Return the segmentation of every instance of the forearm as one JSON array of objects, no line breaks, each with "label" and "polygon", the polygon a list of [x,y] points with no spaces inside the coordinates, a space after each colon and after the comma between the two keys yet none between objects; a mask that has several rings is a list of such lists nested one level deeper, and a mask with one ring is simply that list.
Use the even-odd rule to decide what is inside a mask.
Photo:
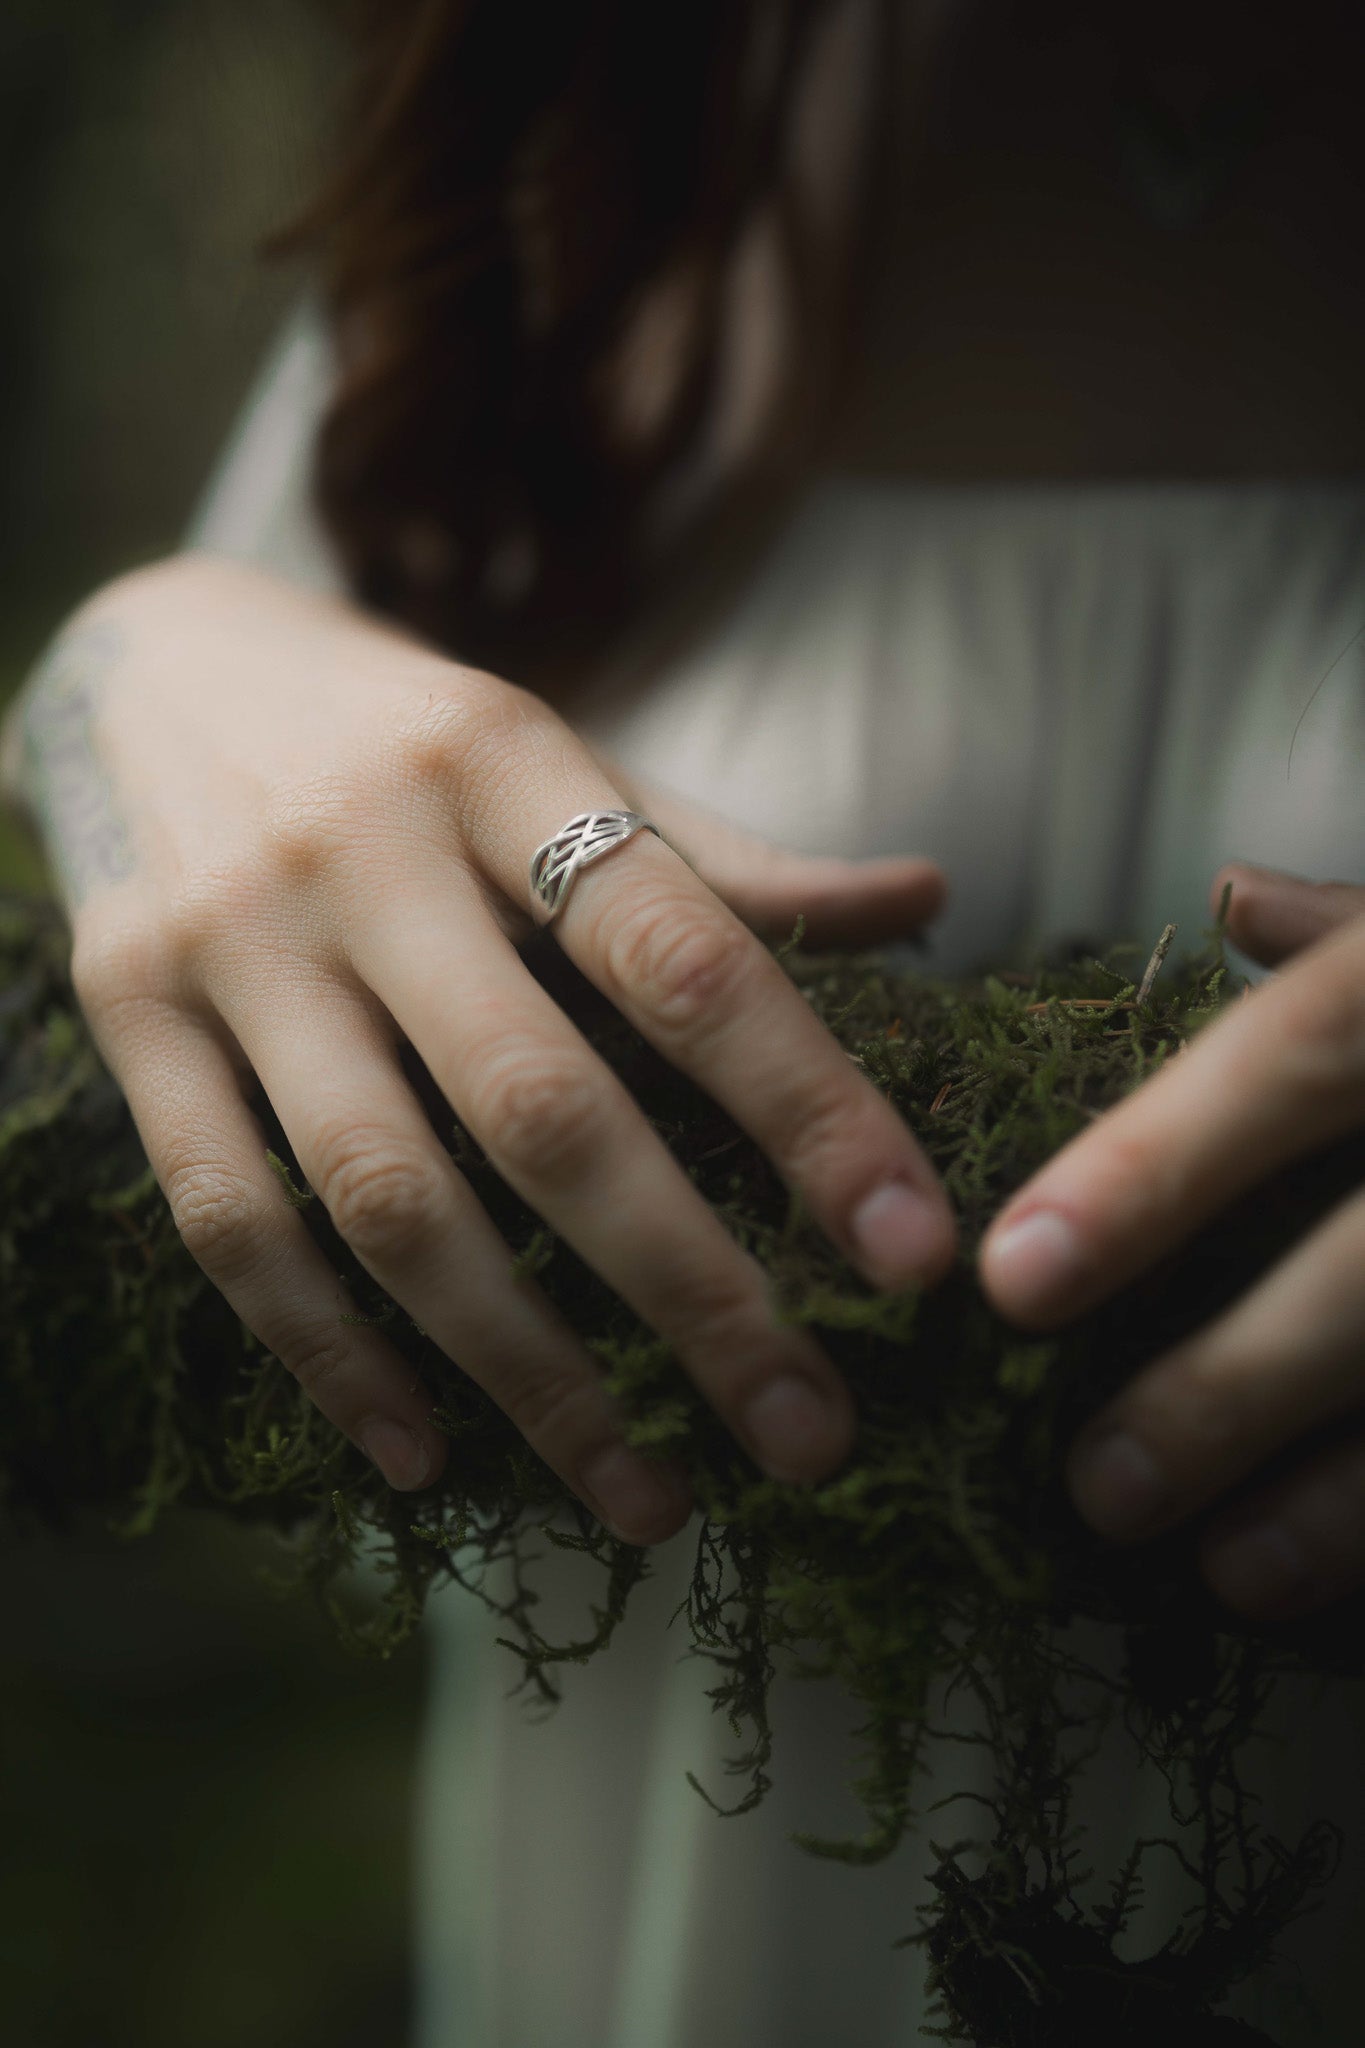
[{"label": "forearm", "polygon": [[[186,551],[254,563],[302,586],[342,595],[345,581],[312,509],[308,484],[312,444],[332,380],[330,342],[312,301],[303,300],[282,328],[186,536]],[[78,651],[73,637],[94,607],[103,616],[120,605],[125,581],[136,586],[146,574],[167,577],[172,561],[105,587],[68,618],[0,719],[0,805],[18,820],[55,865],[60,862],[51,842],[59,808],[65,815],[88,816],[83,807],[96,786],[91,775],[88,720],[81,742],[79,710],[71,703],[65,712],[67,783],[74,763],[79,791],[66,790],[66,803],[49,787],[42,759],[48,744],[41,736],[60,691],[53,681],[53,660],[70,675]],[[86,676],[87,693],[104,687],[99,673]]]},{"label": "forearm", "polygon": [[97,882],[119,880],[129,872],[128,830],[118,811],[94,735],[95,714],[102,695],[123,658],[126,636],[120,621],[118,597],[100,592],[66,621],[44,651],[7,710],[0,742],[0,797],[37,841],[60,880],[69,909],[79,904]]},{"label": "forearm", "polygon": [[[99,829],[99,777],[81,700],[91,715],[105,685],[98,661],[60,711],[52,663],[70,676],[78,651],[73,636],[94,610],[102,618],[122,609],[125,584],[136,591],[148,577],[173,588],[181,569],[192,579],[204,557],[251,564],[299,588],[344,598],[346,577],[311,502],[311,450],[335,378],[330,337],[317,305],[306,296],[296,306],[273,345],[186,534],[185,553],[105,587],[68,619],[0,721],[0,804],[23,823],[56,868],[63,858],[55,841],[75,831],[77,873],[95,879],[90,860],[118,858],[105,803],[104,829]],[[62,788],[50,783],[45,758],[63,762]]]}]

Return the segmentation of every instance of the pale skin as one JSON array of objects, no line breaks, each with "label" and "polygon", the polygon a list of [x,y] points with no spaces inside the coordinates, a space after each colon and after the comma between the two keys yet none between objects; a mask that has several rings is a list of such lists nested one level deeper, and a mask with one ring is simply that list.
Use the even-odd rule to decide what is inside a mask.
[{"label": "pale skin", "polygon": [[[525,690],[432,653],[348,607],[225,563],[184,556],[108,587],[81,609],[23,695],[0,766],[42,830],[72,917],[75,990],[191,1252],[246,1322],[397,1488],[431,1484],[447,1457],[428,1394],[378,1332],[339,1321],[350,1301],[269,1170],[251,1091],[263,1089],[334,1223],[368,1270],[493,1397],[586,1505],[633,1542],[675,1534],[692,1507],[682,1475],[628,1452],[594,1364],[512,1256],[433,1133],[397,1062],[406,1038],[509,1182],[670,1342],[703,1393],[767,1472],[790,1484],[820,1481],[850,1455],[857,1425],[848,1391],[815,1342],[776,1321],[760,1272],[701,1200],[619,1084],[521,964],[531,850],[585,807],[635,807],[659,824],[579,877],[555,927],[560,944],[648,1038],[734,1114],[869,1282],[886,1287],[940,1279],[955,1255],[955,1227],[945,1195],[909,1133],[791,987],[756,935],[786,936],[800,912],[816,942],[870,944],[915,929],[942,907],[946,878],[925,859],[818,860],[774,848],[622,772]],[[1231,864],[1212,879],[1211,904],[1231,880],[1230,936],[1257,960],[1283,969],[1058,1155],[1009,1202],[982,1245],[980,1277],[1001,1312],[1028,1327],[1051,1328],[1104,1298],[1280,1163],[1365,1122],[1365,890]],[[1200,1563],[1211,1589],[1235,1609],[1277,1618],[1323,1605],[1365,1581],[1365,1191],[1361,1191],[1216,1322],[1138,1376],[1074,1446],[1068,1471],[1078,1511],[1105,1535],[1137,1541],[1203,1514]],[[1226,1513],[1221,1497],[1325,1420],[1340,1420],[1340,1441]]]},{"label": "pale skin", "polygon": [[428,1393],[381,1334],[339,1320],[353,1305],[272,1175],[250,1091],[263,1088],[311,1185],[362,1264],[507,1412],[539,1454],[599,1516],[641,1544],[675,1534],[692,1507],[682,1475],[629,1452],[593,1361],[513,1257],[435,1135],[398,1062],[405,1037],[506,1180],[658,1331],[763,1469],[789,1483],[817,1481],[845,1461],[856,1433],[849,1392],[813,1338],[779,1322],[760,1269],[726,1232],[617,1080],[526,969],[515,946],[532,928],[527,866],[536,846],[584,808],[639,808],[658,824],[580,875],[554,925],[560,945],[649,1039],[735,1115],[869,1280],[892,1287],[943,1273],[954,1254],[954,1224],[944,1192],[901,1121],[820,1024],[755,934],[787,935],[801,912],[813,937],[869,943],[919,927],[944,900],[942,871],[925,859],[813,860],[769,846],[621,773],[529,692],[439,656],[342,605],[228,563],[183,556],[110,586],[82,608],[24,694],[21,764],[8,760],[52,854],[72,923],[74,988],[191,1252],[249,1326],[397,1488],[429,1485],[448,1455]]},{"label": "pale skin", "polygon": [[[1002,1312],[1034,1329],[1054,1328],[1110,1295],[1281,1165],[1365,1124],[1365,886],[1319,883],[1234,862],[1213,877],[1211,909],[1231,882],[1230,937],[1254,959],[1282,970],[1224,1013],[1176,1058],[1059,1153],[1006,1205],[982,1244],[979,1267],[986,1290]],[[1325,1219],[1226,1312],[1145,1370],[1087,1426],[1071,1449],[1067,1474],[1077,1508],[1101,1534],[1138,1542],[1198,1517],[1201,1572],[1215,1595],[1248,1615],[1279,1621],[1320,1608],[1365,1583],[1365,1193],[1364,1187]],[[1269,1485],[1255,1486],[1255,1474],[1276,1454],[1326,1425],[1331,1439]],[[1232,1510],[1219,1503],[1243,1482],[1253,1482]]]}]

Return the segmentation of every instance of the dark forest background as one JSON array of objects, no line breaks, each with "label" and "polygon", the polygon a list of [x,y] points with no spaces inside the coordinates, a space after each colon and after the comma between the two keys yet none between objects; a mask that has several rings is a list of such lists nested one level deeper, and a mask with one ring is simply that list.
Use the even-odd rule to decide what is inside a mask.
[{"label": "dark forest background", "polygon": [[[96,1526],[0,1548],[0,2036],[9,2048],[230,2048],[253,2039],[284,2048],[397,2048],[409,2038],[407,1823],[424,1665],[420,1652],[377,1666],[348,1658],[306,1604],[282,1602],[257,1579],[269,1548],[213,1520],[188,1518],[129,1543]],[[329,126],[339,66],[325,11],[311,0],[5,0],[0,30],[0,701],[15,687],[65,612],[103,578],[174,546],[263,351],[300,283],[289,267],[261,262],[257,244],[307,194]],[[0,881],[41,889],[44,875],[19,832],[0,826]]]}]

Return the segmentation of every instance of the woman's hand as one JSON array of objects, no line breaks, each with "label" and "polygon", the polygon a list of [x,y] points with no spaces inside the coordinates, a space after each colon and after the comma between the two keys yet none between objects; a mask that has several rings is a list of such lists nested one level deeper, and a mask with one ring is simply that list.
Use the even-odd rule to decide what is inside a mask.
[{"label": "woman's hand", "polygon": [[[1211,901],[1232,882],[1229,931],[1234,943],[1266,965],[1292,964],[1206,1028],[1188,1048],[1049,1162],[997,1217],[981,1248],[982,1283],[1001,1312],[1032,1327],[1049,1328],[1094,1305],[1193,1233],[1211,1214],[1285,1163],[1365,1123],[1365,887],[1305,882],[1273,871],[1235,864],[1219,871]],[[1256,1473],[1272,1455],[1324,1424],[1338,1424],[1331,1448],[1305,1455],[1291,1471],[1210,1519],[1201,1536],[1201,1568],[1212,1590],[1234,1609],[1277,1620],[1325,1605],[1365,1581],[1365,1186],[1337,1209],[1225,1313],[1146,1369],[1077,1436],[1067,1468],[1078,1510],[1100,1533],[1122,1540],[1143,1539],[1174,1526]]]},{"label": "woman's hand", "polygon": [[792,1482],[824,1477],[850,1452],[856,1419],[846,1386],[808,1333],[778,1323],[761,1273],[690,1183],[624,1088],[530,974],[516,949],[530,931],[528,861],[538,844],[584,808],[641,807],[673,844],[646,833],[578,877],[554,928],[566,952],[660,1051],[704,1086],[758,1141],[831,1238],[875,1284],[899,1285],[946,1269],[956,1234],[948,1201],[901,1120],[843,1052],[750,929],[785,935],[801,911],[815,939],[871,941],[918,926],[941,906],[942,873],[923,859],[814,860],[783,852],[608,769],[541,700],[434,654],[347,607],[229,564],[186,556],[112,585],[79,613],[26,693],[24,788],[68,895],[76,992],[192,1254],[247,1323],[396,1487],[419,1488],[437,1476],[447,1452],[427,1395],[379,1332],[340,1320],[353,1304],[274,1178],[249,1093],[262,1088],[333,1223],[369,1272],[506,1411],[538,1452],[594,1511],[634,1541],[657,1541],[679,1528],[690,1506],[681,1478],[627,1450],[596,1365],[513,1256],[436,1137],[399,1064],[406,1039],[504,1178],[668,1341],[717,1411],[770,1474]]}]

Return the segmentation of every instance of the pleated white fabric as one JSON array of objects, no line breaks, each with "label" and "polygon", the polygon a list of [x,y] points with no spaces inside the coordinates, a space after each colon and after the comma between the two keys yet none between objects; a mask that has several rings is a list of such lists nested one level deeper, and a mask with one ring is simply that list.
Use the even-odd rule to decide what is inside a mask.
[{"label": "pleated white fabric", "polygon": [[[786,843],[851,854],[917,850],[945,863],[952,893],[926,966],[952,974],[1068,937],[1149,947],[1169,918],[1197,945],[1213,871],[1236,856],[1323,878],[1365,879],[1365,484],[947,488],[846,479],[812,489],[726,619],[634,695],[608,690],[578,723],[630,767]],[[732,1735],[704,1698],[708,1676],[670,1620],[687,1579],[694,1533],[686,1531],[654,1556],[654,1573],[607,1658],[566,1672],[564,1707],[539,1726],[503,1697],[515,1670],[482,1609],[453,1595],[437,1600],[420,1814],[419,2048],[883,2048],[913,2042],[923,2010],[920,1954],[890,1946],[911,1927],[928,1851],[921,1839],[870,1871],[815,1861],[790,1846],[792,1829],[856,1834],[847,1709],[830,1687],[783,1682],[776,1697],[776,1788],[764,1808],[739,1820],[718,1820],[684,1782],[689,1768],[723,1801]],[[1291,1741],[1264,1756],[1266,1816],[1291,1839],[1320,1811],[1347,1826],[1351,1845],[1329,1910],[1293,1931],[1285,1965],[1243,1995],[1238,2008],[1288,2045],[1355,2038],[1354,1928],[1365,1893],[1364,1691],[1339,1684],[1313,1705],[1310,1687],[1285,1686],[1276,1709]],[[196,520],[191,541],[326,587],[338,576],[305,500],[306,454],[327,376],[324,341],[305,308],[280,342]],[[1116,1747],[1097,1763],[1088,1803],[1101,1867],[1112,1868],[1133,1834],[1170,1831],[1162,1792]],[[575,1631],[594,1589],[573,1559],[546,1557],[547,1622]],[[923,1803],[969,1784],[971,1752],[954,1748],[925,1779]],[[1134,1943],[1165,1935],[1178,1902],[1171,1880],[1155,1883]],[[969,1831],[950,1811],[933,1832]]]}]

